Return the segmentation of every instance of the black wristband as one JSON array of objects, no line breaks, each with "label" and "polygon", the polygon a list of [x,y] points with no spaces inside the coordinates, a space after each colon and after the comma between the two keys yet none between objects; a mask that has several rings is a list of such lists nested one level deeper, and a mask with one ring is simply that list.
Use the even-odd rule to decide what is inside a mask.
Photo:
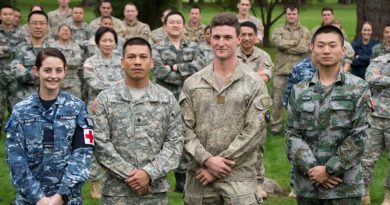
[{"label": "black wristband", "polygon": [[61,198],[63,201],[65,203],[69,201],[68,195],[62,194],[60,194]]}]

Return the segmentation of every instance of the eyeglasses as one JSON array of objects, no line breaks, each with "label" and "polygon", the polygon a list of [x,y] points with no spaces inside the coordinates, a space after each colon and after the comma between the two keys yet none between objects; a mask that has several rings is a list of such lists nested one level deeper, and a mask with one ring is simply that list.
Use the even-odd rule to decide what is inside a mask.
[{"label": "eyeglasses", "polygon": [[251,38],[256,34],[252,33],[242,33],[241,32],[240,37],[244,37],[243,38],[247,36],[250,38]]},{"label": "eyeglasses", "polygon": [[32,24],[34,26],[39,26],[37,25],[42,26],[48,25],[47,24],[47,22],[41,21],[33,21],[29,23]]}]

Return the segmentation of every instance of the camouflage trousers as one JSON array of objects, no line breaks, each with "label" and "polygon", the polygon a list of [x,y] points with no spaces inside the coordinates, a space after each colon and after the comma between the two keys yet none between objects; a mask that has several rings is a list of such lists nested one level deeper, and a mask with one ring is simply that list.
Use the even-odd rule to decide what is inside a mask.
[{"label": "camouflage trousers", "polygon": [[168,203],[167,193],[152,193],[154,194],[150,194],[143,196],[109,196],[103,195],[101,199],[101,204],[104,205],[167,205]]},{"label": "camouflage trousers", "polygon": [[[371,184],[373,181],[374,172],[376,162],[378,161],[383,150],[386,150],[387,157],[390,162],[390,119],[374,117],[373,115],[369,121],[370,127],[368,131],[368,136],[365,143],[365,149],[362,160],[364,180],[367,185]],[[388,189],[390,189],[390,167],[389,165],[387,177],[384,185]]]},{"label": "camouflage trousers", "polygon": [[257,161],[255,165],[257,183],[262,184],[264,181],[265,172],[265,168],[263,163],[264,153],[264,146],[266,139],[266,133],[267,133],[266,129],[264,129],[262,134],[259,146],[257,150]]},{"label": "camouflage trousers", "polygon": [[360,205],[362,204],[361,199],[361,197],[346,198],[340,199],[316,199],[300,197],[297,197],[297,204],[300,205]]},{"label": "camouflage trousers", "polygon": [[253,205],[262,204],[262,198],[256,194],[256,181],[244,182],[246,181],[216,181],[206,186],[202,186],[198,180],[191,173],[187,172],[184,195],[184,204],[187,205]]},{"label": "camouflage trousers", "polygon": [[287,82],[287,75],[275,75],[274,77],[273,75],[272,86],[273,110],[271,116],[271,131],[275,133],[280,133],[282,130],[283,125],[282,122],[282,118],[283,106],[282,102],[285,89]]}]

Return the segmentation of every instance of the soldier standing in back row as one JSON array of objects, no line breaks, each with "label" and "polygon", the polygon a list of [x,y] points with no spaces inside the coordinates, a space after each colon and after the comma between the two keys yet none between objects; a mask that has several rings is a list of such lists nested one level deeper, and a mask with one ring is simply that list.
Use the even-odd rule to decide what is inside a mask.
[{"label": "soldier standing in back row", "polygon": [[256,44],[262,42],[264,35],[264,27],[261,20],[255,17],[250,15],[249,13],[251,9],[251,4],[250,0],[238,0],[237,7],[239,12],[237,16],[239,20],[240,23],[247,21],[249,21],[255,24],[257,28],[257,39]]},{"label": "soldier standing in back row", "polygon": [[299,23],[298,19],[299,15],[299,9],[292,5],[285,7],[285,22],[283,25],[279,25],[272,31],[272,44],[276,47],[275,66],[273,73],[272,91],[274,107],[271,117],[271,131],[273,134],[277,134],[281,133],[283,125],[282,124],[282,110],[283,112],[282,100],[287,81],[287,77],[291,70],[293,65],[307,56],[309,52],[310,36],[310,31]]},{"label": "soldier standing in back row", "polygon": [[195,5],[196,6],[191,6],[189,16],[190,17],[188,22],[189,23],[185,24],[185,29],[184,34],[187,40],[198,43],[198,44],[204,41],[204,30],[206,26],[207,25],[202,24],[201,19],[201,11],[200,7]]},{"label": "soldier standing in back row", "polygon": [[373,59],[380,56],[387,54],[390,54],[390,23],[389,23],[385,25],[383,33],[383,42],[379,43],[372,48],[372,54],[371,59]]},{"label": "soldier standing in back row", "polygon": [[129,3],[125,5],[123,13],[124,15],[124,19],[122,23],[122,28],[119,34],[125,40],[129,39],[133,37],[141,37],[145,39],[145,40],[149,40],[149,35],[150,37],[151,31],[149,25],[139,21],[137,18],[138,14],[138,10],[135,4],[131,3]]},{"label": "soldier standing in back row", "polygon": [[52,32],[51,33],[51,38],[55,38],[54,39],[57,37],[58,27],[62,25],[70,19],[72,15],[72,10],[73,9],[69,8],[69,0],[57,0],[59,5],[59,7],[55,10],[47,13],[49,20],[49,26]]},{"label": "soldier standing in back row", "polygon": [[117,18],[113,16],[111,16],[113,9],[112,5],[111,0],[101,0],[99,5],[99,9],[100,15],[99,17],[93,20],[89,23],[90,26],[93,30],[95,32],[102,26],[101,23],[101,18],[104,17],[111,17],[113,22],[113,28],[117,33],[121,32],[122,24],[122,22]]}]

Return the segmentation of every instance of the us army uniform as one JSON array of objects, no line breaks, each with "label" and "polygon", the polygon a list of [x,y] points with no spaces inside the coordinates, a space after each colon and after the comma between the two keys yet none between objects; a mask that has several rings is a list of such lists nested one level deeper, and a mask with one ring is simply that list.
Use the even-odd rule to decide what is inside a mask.
[{"label": "us army uniform", "polygon": [[345,51],[343,56],[341,60],[341,65],[343,66],[347,63],[351,65],[354,59],[355,53],[355,52],[352,46],[348,41],[344,41],[344,45]]},{"label": "us army uniform", "polygon": [[69,200],[67,204],[72,205],[82,205],[81,188],[89,173],[90,159],[93,149],[93,137],[89,138],[81,137],[75,134],[78,129],[90,132],[93,125],[92,120],[88,119],[85,103],[63,91],[60,91],[55,101],[48,110],[43,107],[37,92],[25,100],[19,103],[15,106],[6,128],[7,134],[7,163],[9,167],[13,184],[17,192],[15,204],[32,205],[45,196],[50,197],[57,193],[61,195],[66,195]]},{"label": "us army uniform", "polygon": [[[179,96],[185,79],[194,73],[203,68],[205,63],[201,52],[199,49],[197,44],[193,42],[189,42],[186,40],[182,40],[179,49],[176,49],[170,40],[167,38],[158,44],[153,46],[152,54],[154,61],[154,66],[153,71],[155,82],[161,85],[171,91],[178,100]],[[177,71],[171,70],[175,63],[178,67]],[[171,69],[164,68],[164,65],[169,65]]]},{"label": "us army uniform", "polygon": [[[373,59],[368,68],[365,77],[371,88],[373,104],[373,112],[369,121],[370,125],[365,151],[363,157],[363,167],[365,182],[367,185],[372,184],[374,172],[374,167],[384,148],[387,152],[387,156],[390,156],[390,151],[389,147],[390,139],[390,109],[389,105],[390,97],[390,67],[389,63],[390,59],[390,54],[387,54]],[[390,190],[390,173],[388,170],[385,186],[387,190]]]},{"label": "us army uniform", "polygon": [[71,30],[72,35],[71,37],[72,41],[79,45],[82,50],[82,54],[83,60],[84,61],[89,57],[88,54],[88,41],[92,38],[94,37],[94,33],[92,29],[86,22],[82,22],[80,26],[78,26],[74,23],[73,19],[70,19],[65,23],[69,26]]},{"label": "us army uniform", "polygon": [[[167,174],[178,166],[183,146],[183,126],[180,112],[180,108],[174,96],[166,89],[154,83],[150,82],[143,96],[136,100],[123,80],[122,82],[101,92],[96,99],[90,106],[92,117],[96,125],[95,131],[96,141],[96,155],[97,159],[107,170],[102,185],[102,204],[144,204],[163,205],[168,204],[167,195],[169,188]],[[149,193],[145,196],[139,197],[128,187],[124,181],[128,178],[128,172],[135,169],[142,169],[151,177]]]},{"label": "us army uniform", "polygon": [[275,66],[273,73],[272,91],[273,95],[273,101],[274,105],[273,110],[271,117],[271,131],[275,133],[281,132],[282,128],[282,109],[283,111],[282,100],[283,94],[287,81],[287,76],[290,72],[294,64],[298,62],[307,56],[309,52],[310,36],[310,31],[305,27],[298,23],[297,27],[294,29],[290,29],[286,24],[280,25],[275,28],[272,33],[272,44],[276,47]]},{"label": "us army uniform", "polygon": [[35,77],[32,72],[32,68],[35,64],[37,54],[44,48],[52,47],[53,41],[49,40],[44,40],[41,47],[34,47],[31,41],[26,40],[14,49],[13,54],[13,58],[11,64],[11,73],[14,77],[14,79],[10,85],[9,84],[10,88],[14,93],[10,96],[9,100],[12,106],[30,96],[34,91],[38,89],[39,81]]},{"label": "us army uniform", "polygon": [[[312,204],[311,200],[325,199],[331,200],[329,204],[342,204],[341,202],[348,200],[346,204],[360,204],[360,197],[364,192],[363,173],[362,171],[361,160],[364,148],[364,138],[367,136],[366,131],[368,126],[367,122],[367,118],[370,113],[370,91],[367,83],[361,79],[343,71],[338,72],[336,80],[334,84],[329,86],[322,86],[317,72],[312,77],[297,84],[292,88],[288,101],[288,107],[286,121],[286,139],[288,156],[292,163],[295,174],[294,189],[298,198],[304,201],[299,204]],[[334,188],[326,189],[320,185],[316,186],[309,178],[308,173],[309,169],[318,165],[323,165],[327,167],[327,172],[331,175],[338,177],[343,181]]]},{"label": "us army uniform", "polygon": [[22,37],[20,29],[13,29],[7,33],[0,23],[0,130],[3,124],[4,109],[5,103],[8,99],[7,98],[11,95],[11,91],[13,91],[9,89],[9,83],[11,83],[13,76],[10,69],[10,65],[12,57],[12,49],[14,48],[23,41],[23,37]]},{"label": "us army uniform", "polygon": [[124,20],[123,22],[122,20],[122,26],[121,30],[119,34],[122,38],[126,40],[135,37],[139,37],[143,38],[148,41],[150,36],[151,32],[149,25],[144,23],[137,20],[136,21],[136,22],[131,25],[129,24]]},{"label": "us army uniform", "polygon": [[59,26],[66,24],[67,20],[72,18],[72,9],[70,8],[68,8],[65,14],[62,13],[57,9],[48,13],[49,26],[52,32],[51,33],[52,38],[56,38],[57,36]]},{"label": "us army uniform", "polygon": [[[184,150],[191,155],[191,160],[188,166],[187,177],[185,185],[184,203],[192,205],[211,204],[261,204],[261,197],[256,195],[256,177],[255,164],[257,160],[257,147],[260,142],[265,125],[264,112],[270,105],[270,100],[265,83],[244,64],[238,61],[233,75],[219,87],[213,69],[213,65],[208,66],[186,80],[179,100],[186,126]],[[220,156],[235,161],[232,171],[225,178],[217,180],[206,186],[202,186],[195,176],[196,171],[203,166],[205,160],[212,156]]]},{"label": "us army uniform", "polygon": [[[113,23],[113,29],[118,33],[120,33],[123,25],[122,24],[121,20],[113,16],[111,16]],[[99,17],[95,19],[90,22],[89,25],[92,29],[94,33],[101,27],[101,17]]]},{"label": "us army uniform", "polygon": [[200,26],[196,28],[194,28],[190,27],[190,23],[186,23],[184,27],[185,28],[184,35],[187,40],[191,42],[195,42],[199,44],[200,43],[203,41],[204,41],[204,30],[206,26],[207,25],[201,24],[200,25]]},{"label": "us army uniform", "polygon": [[[272,76],[272,67],[273,69],[274,65],[272,62],[271,58],[268,53],[257,47],[254,47],[252,54],[248,57],[242,50],[240,46],[237,51],[237,56],[239,60],[245,64],[252,70],[255,72],[259,71],[260,67],[263,70],[270,80]],[[263,160],[264,146],[266,139],[266,129],[264,129],[263,134],[262,140],[260,143],[256,165],[257,179],[258,183],[262,184],[264,181],[265,167],[264,169]],[[265,113],[269,117],[269,113],[268,108]],[[271,105],[271,101],[269,104]]]},{"label": "us army uniform", "polygon": [[160,27],[152,31],[150,37],[149,41],[151,45],[159,44],[159,43],[163,41],[168,37],[166,32],[164,28],[164,26],[163,26],[161,27]]},{"label": "us army uniform", "polygon": [[387,54],[390,54],[390,47],[387,46],[385,42],[383,42],[376,44],[372,49],[372,54],[371,59],[373,59],[380,56]]},{"label": "us army uniform", "polygon": [[240,19],[238,15],[237,16],[238,18],[240,23],[247,21],[249,21],[255,24],[257,29],[257,36],[259,41],[263,41],[264,33],[264,27],[261,20],[253,16],[249,16],[248,19]]},{"label": "us army uniform", "polygon": [[67,64],[67,70],[66,77],[63,82],[62,86],[63,90],[68,92],[73,95],[81,99],[81,81],[78,74],[80,69],[81,71],[83,67],[82,65],[83,61],[81,54],[82,54],[81,48],[75,43],[71,41],[70,40],[67,46],[62,45],[57,41],[51,46],[58,49],[64,54]]}]

